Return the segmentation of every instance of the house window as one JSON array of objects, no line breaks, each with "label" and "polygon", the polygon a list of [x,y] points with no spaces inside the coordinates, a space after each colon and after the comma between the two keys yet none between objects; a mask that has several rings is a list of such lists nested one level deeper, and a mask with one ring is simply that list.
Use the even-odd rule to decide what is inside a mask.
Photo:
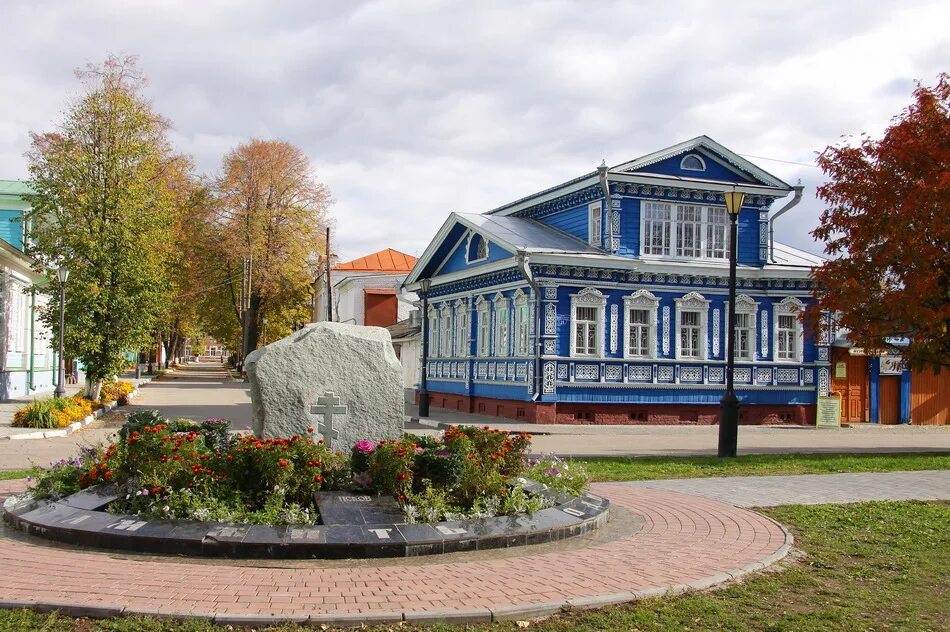
[{"label": "house window", "polygon": [[455,351],[457,356],[466,357],[470,354],[469,343],[469,336],[466,305],[463,301],[456,304],[455,315],[455,334],[456,338],[455,345]]},{"label": "house window", "polygon": [[495,342],[494,355],[503,357],[510,355],[509,332],[510,322],[510,317],[507,299],[503,298],[501,294],[497,294],[495,300]]},{"label": "house window", "polygon": [[490,323],[491,321],[489,308],[489,304],[484,298],[479,297],[477,304],[477,343],[478,355],[483,356],[490,356],[490,337],[491,328]]},{"label": "house window", "polygon": [[649,314],[647,310],[641,309],[632,309],[628,311],[629,342],[628,347],[628,355],[633,356],[647,356],[649,352]]},{"label": "house window", "polygon": [[696,292],[691,292],[681,298],[676,299],[676,328],[678,344],[676,350],[676,357],[687,359],[704,359],[706,355],[706,327],[709,302],[700,294]]},{"label": "house window", "polygon": [[726,238],[727,212],[725,208],[715,207],[706,207],[706,229],[705,256],[708,258],[726,258]]},{"label": "house window", "polygon": [[750,360],[754,359],[755,328],[754,323],[754,315],[749,313],[736,313],[735,316],[735,341],[736,347],[735,356],[739,359]]},{"label": "house window", "polygon": [[703,224],[702,207],[678,205],[676,212],[676,255],[682,257],[700,257],[702,252],[702,230]]},{"label": "house window", "polygon": [[701,171],[705,171],[706,167],[704,160],[699,156],[695,154],[687,154],[681,161],[680,167],[684,170]]},{"label": "house window", "polygon": [[782,362],[801,362],[803,358],[803,331],[798,316],[804,308],[804,303],[795,297],[789,297],[775,305],[775,328],[776,360]]},{"label": "house window", "polygon": [[[736,317],[734,333],[735,357],[740,360],[754,361],[756,356],[756,318],[758,303],[746,294],[739,294],[736,299],[735,309]],[[726,306],[728,311],[728,302]]]},{"label": "house window", "polygon": [[469,239],[466,251],[467,259],[467,263],[470,263],[487,259],[489,252],[488,242],[480,235],[476,233],[469,233]]},{"label": "house window", "polygon": [[515,355],[523,356],[529,354],[530,342],[530,313],[528,301],[528,296],[518,290],[515,295],[514,327],[515,337]]},{"label": "house window", "polygon": [[643,253],[649,255],[660,255],[669,256],[671,252],[671,242],[672,205],[663,203],[646,202],[644,206],[644,212]]},{"label": "house window", "polygon": [[598,355],[597,340],[599,336],[598,325],[598,315],[597,308],[593,307],[575,307],[575,355]]},{"label": "house window", "polygon": [[655,357],[656,348],[657,310],[659,299],[648,290],[640,290],[624,298],[626,318],[626,327],[624,331],[624,357]]},{"label": "house window", "polygon": [[701,332],[700,319],[700,313],[696,311],[683,311],[680,315],[680,356],[684,358],[700,358],[700,337]]},{"label": "house window", "polygon": [[602,348],[604,333],[604,312],[606,305],[606,295],[593,288],[586,288],[571,297],[571,352],[572,356],[598,357],[602,356]]},{"label": "house window", "polygon": [[726,239],[727,217],[725,208],[656,202],[643,202],[642,211],[642,251],[643,255],[672,256],[687,258],[701,258],[722,259],[726,258]]},{"label": "house window", "polygon": [[430,307],[427,319],[428,349],[428,354],[431,356],[438,356],[438,316],[436,311],[434,308]]},{"label": "house window", "polygon": [[797,339],[798,335],[797,328],[797,319],[794,315],[788,314],[783,314],[778,316],[777,323],[777,359],[783,361],[791,361],[796,359],[797,355]]},{"label": "house window", "polygon": [[441,352],[441,356],[446,357],[450,357],[453,355],[452,350],[452,345],[453,339],[451,325],[452,325],[451,316],[451,311],[448,305],[444,305],[441,311],[441,329],[440,334]]},{"label": "house window", "polygon": [[601,246],[602,240],[602,212],[600,202],[589,205],[589,243],[594,246]]}]

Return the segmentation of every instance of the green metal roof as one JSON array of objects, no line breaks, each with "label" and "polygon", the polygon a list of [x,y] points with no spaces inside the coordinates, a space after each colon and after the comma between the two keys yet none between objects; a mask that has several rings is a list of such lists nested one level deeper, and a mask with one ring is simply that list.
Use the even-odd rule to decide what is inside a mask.
[{"label": "green metal roof", "polygon": [[15,195],[19,196],[34,195],[36,192],[31,188],[27,182],[16,180],[0,180],[0,195]]}]

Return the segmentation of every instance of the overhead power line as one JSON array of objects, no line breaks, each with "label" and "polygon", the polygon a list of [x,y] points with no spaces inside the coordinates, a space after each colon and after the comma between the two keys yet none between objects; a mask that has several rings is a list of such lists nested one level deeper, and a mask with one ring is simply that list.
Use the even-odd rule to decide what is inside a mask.
[{"label": "overhead power line", "polygon": [[811,163],[805,163],[794,161],[785,160],[747,154],[742,154],[738,154],[747,158],[751,158],[776,162],[795,165],[815,168],[819,168],[817,164]]}]

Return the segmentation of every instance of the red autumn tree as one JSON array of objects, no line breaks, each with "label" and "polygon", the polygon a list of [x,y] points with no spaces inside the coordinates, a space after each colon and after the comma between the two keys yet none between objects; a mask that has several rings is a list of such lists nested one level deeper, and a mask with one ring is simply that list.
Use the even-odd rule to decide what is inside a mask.
[{"label": "red autumn tree", "polygon": [[[945,72],[933,88],[917,85],[914,102],[893,120],[880,141],[863,135],[857,145],[828,146],[817,159],[828,180],[816,192],[827,205],[812,236],[825,241],[825,252],[833,257],[815,272],[817,305],[809,312],[813,323],[821,309],[839,314],[839,324],[850,330],[849,337],[856,346],[874,350],[900,349],[912,368],[950,368],[950,167],[950,80]],[[910,340],[907,349],[895,339]]]}]

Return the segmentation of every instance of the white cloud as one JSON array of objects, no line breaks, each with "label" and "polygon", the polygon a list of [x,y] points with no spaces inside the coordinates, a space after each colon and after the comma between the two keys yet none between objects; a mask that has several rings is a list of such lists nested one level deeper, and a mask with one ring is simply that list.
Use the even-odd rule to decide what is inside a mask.
[{"label": "white cloud", "polygon": [[[0,178],[25,177],[29,130],[48,130],[59,117],[67,96],[78,91],[71,69],[115,52],[137,53],[151,81],[149,91],[156,109],[173,121],[176,148],[194,155],[201,171],[215,172],[225,151],[249,136],[278,137],[302,146],[335,196],[338,253],[348,259],[388,246],[419,254],[451,209],[477,213],[588,171],[604,158],[614,164],[703,133],[742,153],[808,163],[815,152],[849,134],[879,133],[910,100],[915,78],[931,84],[950,58],[949,11],[938,1],[762,3],[656,2],[441,2],[425,0],[334,3],[244,1],[37,3],[7,0],[3,20],[18,27],[0,41],[5,98],[0,101]],[[821,208],[813,193],[822,176],[817,169],[756,159],[756,163],[782,178],[806,184],[806,200],[778,226],[779,239],[815,250],[808,234]]]}]

